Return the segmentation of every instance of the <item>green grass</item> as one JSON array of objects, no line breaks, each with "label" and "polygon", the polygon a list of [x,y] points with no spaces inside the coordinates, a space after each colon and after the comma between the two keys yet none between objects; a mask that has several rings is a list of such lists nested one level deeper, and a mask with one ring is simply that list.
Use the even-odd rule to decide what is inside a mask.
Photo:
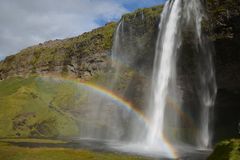
[{"label": "green grass", "polygon": [[72,82],[57,80],[57,79],[33,77],[25,78],[15,77],[0,82],[0,137],[45,137],[68,136],[75,136],[79,134],[79,130],[76,118],[80,117],[75,117],[70,113],[73,113],[81,107],[85,100],[87,92],[76,84]]},{"label": "green grass", "polygon": [[[94,103],[98,103],[91,99],[100,94],[74,81],[64,79],[45,77],[31,76],[29,77],[14,77],[0,81],[0,138],[28,137],[35,138],[51,138],[60,136],[63,137],[72,137],[81,136],[81,126],[85,124],[92,125],[88,127],[100,128],[105,126],[105,120],[98,120],[93,117],[92,118],[90,113],[95,110]],[[134,72],[126,68],[126,70],[117,83],[116,92],[121,92],[125,87],[126,81],[130,80]],[[108,76],[104,74],[100,74],[92,78],[91,82],[103,86],[108,86],[107,80]],[[108,110],[107,106],[104,111]]]},{"label": "green grass", "polygon": [[[145,158],[134,156],[125,155],[112,153],[99,152],[95,152],[86,150],[78,149],[55,148],[32,148],[18,147],[6,142],[0,142],[0,159],[3,160],[144,160]],[[47,141],[49,143],[58,143],[58,141],[56,142],[52,140],[51,141]],[[26,142],[33,141],[31,140],[26,140]],[[42,140],[43,142],[47,142],[45,141],[47,140]],[[22,143],[25,140],[21,140]]]},{"label": "green grass", "polygon": [[31,143],[37,143],[35,144],[39,143],[43,143],[58,144],[63,144],[67,142],[60,140],[44,139],[36,139],[30,138],[32,139],[26,138],[11,138],[7,139],[3,138],[5,139],[0,139],[0,142],[3,143],[13,143],[11,142],[16,143],[22,142]]},{"label": "green grass", "polygon": [[160,6],[155,6],[150,8],[146,8],[138,9],[135,11],[134,12],[123,15],[123,19],[128,22],[129,21],[131,21],[137,17],[143,18],[142,17],[143,14],[145,18],[146,16],[149,19],[159,17],[161,12],[162,12],[163,8],[163,5],[158,5]]}]

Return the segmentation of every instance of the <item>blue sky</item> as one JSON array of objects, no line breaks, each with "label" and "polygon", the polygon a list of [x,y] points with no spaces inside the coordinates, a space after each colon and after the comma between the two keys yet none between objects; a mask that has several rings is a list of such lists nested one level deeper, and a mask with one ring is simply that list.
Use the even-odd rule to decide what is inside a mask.
[{"label": "blue sky", "polygon": [[0,59],[12,54],[14,54],[22,49],[35,44],[49,40],[60,39],[76,36],[101,26],[110,21],[116,21],[120,18],[122,14],[141,8],[162,4],[166,0],[40,0],[0,0]]},{"label": "blue sky", "polygon": [[130,11],[132,11],[138,8],[148,7],[161,4],[165,2],[165,0],[126,0],[123,4],[123,6],[129,10]]},{"label": "blue sky", "polygon": [[[153,6],[161,4],[162,4],[167,0],[114,0],[116,4],[117,3],[118,3],[122,5],[127,11],[127,12],[131,12],[139,8],[144,8]],[[104,19],[103,19],[100,18],[95,21],[100,25],[103,25],[108,22]],[[114,18],[111,20],[116,21],[120,18],[118,16],[116,19]]]},{"label": "blue sky", "polygon": [[[123,8],[125,8],[127,12],[131,12],[139,8],[144,8],[153,6],[161,4],[162,4],[167,0],[114,0],[115,3],[117,3],[121,4]],[[100,17],[100,18],[96,20],[97,23],[102,26],[102,25],[106,24],[109,20],[104,19]],[[120,17],[116,17],[110,20],[111,21],[115,21],[119,20]]]}]

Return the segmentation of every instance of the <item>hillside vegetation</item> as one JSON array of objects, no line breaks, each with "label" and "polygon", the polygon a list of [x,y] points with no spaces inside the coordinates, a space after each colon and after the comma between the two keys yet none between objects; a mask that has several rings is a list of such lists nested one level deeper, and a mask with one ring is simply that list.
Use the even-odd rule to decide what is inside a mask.
[{"label": "hillside vegetation", "polygon": [[11,76],[20,75],[38,74],[55,73],[61,75],[73,75],[79,77],[87,77],[100,70],[104,70],[107,66],[107,61],[106,57],[112,45],[112,40],[113,34],[117,23],[110,23],[102,27],[83,34],[79,36],[67,39],[61,40],[48,41],[41,44],[37,45],[24,49],[15,55],[7,57],[4,61],[0,62],[0,79],[4,79]]},{"label": "hillside vegetation", "polygon": [[[46,137],[69,136],[79,135],[79,129],[74,118],[71,113],[77,108],[73,107],[80,107],[84,100],[84,95],[86,92],[79,87],[78,90],[76,84],[59,81],[55,80],[39,78],[40,77],[33,77],[25,78],[15,77],[4,81],[0,81],[0,124],[0,137]],[[76,98],[77,94],[79,97]]]}]

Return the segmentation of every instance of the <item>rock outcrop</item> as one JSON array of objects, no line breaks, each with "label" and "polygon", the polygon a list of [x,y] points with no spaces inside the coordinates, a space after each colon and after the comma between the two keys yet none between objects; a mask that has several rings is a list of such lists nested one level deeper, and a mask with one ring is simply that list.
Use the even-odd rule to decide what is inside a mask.
[{"label": "rock outcrop", "polygon": [[44,43],[24,49],[15,55],[10,56],[1,62],[0,63],[0,79],[5,79],[9,77],[20,75],[24,76],[32,74],[58,74],[62,75],[78,77],[83,79],[87,79],[96,73],[107,69],[109,64],[108,58],[112,44],[112,39],[113,33],[115,29],[116,23],[110,23],[102,27],[76,37],[71,38],[67,39],[61,40],[48,41]]}]

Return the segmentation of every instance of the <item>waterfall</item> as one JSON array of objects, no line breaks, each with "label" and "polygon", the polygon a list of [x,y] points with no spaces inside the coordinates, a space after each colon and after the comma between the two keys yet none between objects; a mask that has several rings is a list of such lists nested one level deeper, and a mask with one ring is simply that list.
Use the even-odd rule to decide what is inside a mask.
[{"label": "waterfall", "polygon": [[[216,93],[216,83],[212,57],[212,49],[206,37],[202,33],[201,23],[203,18],[206,16],[201,1],[197,0],[191,0],[187,1],[179,0],[168,0],[165,5],[161,16],[161,20],[159,26],[159,31],[156,45],[154,65],[152,80],[152,92],[150,100],[149,114],[151,126],[150,127],[146,138],[149,145],[156,145],[161,142],[161,138],[166,134],[170,134],[165,128],[171,125],[176,128],[179,128],[180,115],[165,112],[170,107],[169,100],[172,103],[177,104],[178,110],[182,112],[182,92],[180,88],[185,87],[178,83],[177,62],[177,57],[182,55],[180,53],[181,44],[183,43],[183,38],[182,33],[184,28],[191,26],[194,34],[193,39],[195,46],[195,51],[198,58],[196,66],[196,77],[195,88],[197,88],[197,97],[199,101],[200,112],[199,115],[200,119],[197,136],[196,135],[197,146],[203,148],[210,146],[211,142],[211,133],[209,128],[210,122],[211,111],[214,104]],[[185,141],[175,135],[175,137],[170,137],[170,141],[176,141],[180,142]],[[165,121],[167,115],[172,117],[167,119],[173,119],[171,124],[167,124],[170,122]]]},{"label": "waterfall", "polygon": [[[123,16],[117,26],[116,30],[114,34],[111,58],[112,59],[113,75],[110,77],[111,81],[109,85],[113,91],[116,91],[118,87],[121,82],[123,77],[130,71],[131,73],[128,79],[123,82],[127,85],[122,89],[124,90],[120,90],[120,94],[127,97],[129,100],[133,99],[130,94],[135,93],[134,88],[138,85],[142,85],[137,83],[136,84],[136,79],[140,76],[145,68],[141,68],[141,66],[136,66],[139,65],[139,54],[144,54],[143,49],[144,51],[149,42],[145,41],[140,41],[142,33],[136,37],[137,31],[139,28],[135,28],[131,25],[129,20],[125,20],[126,17]],[[142,122],[139,125],[139,120],[135,117],[131,117],[132,113],[128,116],[128,124],[126,125],[127,141],[130,143],[138,143],[143,139],[146,134],[147,128]],[[145,21],[144,12],[142,11],[140,16],[137,19],[143,27],[145,25]],[[154,45],[154,46],[155,41],[150,41]],[[139,108],[140,106],[135,105]],[[134,103],[134,100],[131,101]]]},{"label": "waterfall", "polygon": [[[116,29],[112,50],[113,71],[109,79],[113,80],[108,84],[113,91],[119,91],[125,96],[134,102],[142,98],[144,102],[139,103],[141,110],[137,110],[137,113],[144,122],[144,126],[135,118],[131,118],[132,113],[120,114],[116,114],[115,118],[118,125],[124,120],[128,123],[122,127],[124,130],[124,136],[120,136],[116,139],[121,141],[123,137],[130,146],[123,146],[124,150],[138,151],[143,153],[150,152],[152,154],[159,153],[168,157],[177,157],[173,146],[181,146],[179,152],[183,151],[183,144],[192,145],[195,150],[195,147],[204,149],[211,146],[211,132],[210,128],[211,122],[211,112],[214,104],[216,93],[216,83],[212,56],[213,50],[207,38],[202,32],[202,22],[206,17],[203,5],[200,0],[168,0],[165,4],[163,9],[158,27],[158,34],[156,38],[155,26],[146,27],[147,14],[141,13],[130,19],[123,16]],[[189,56],[187,52],[194,56],[190,61],[191,66],[187,66],[191,71],[190,73],[184,69],[180,71],[181,65],[179,62],[186,60]],[[186,34],[190,40],[190,51],[185,51],[183,46],[186,45]],[[144,96],[134,99],[134,93],[144,90]],[[154,58],[152,77],[150,76],[151,68],[146,67],[153,62]],[[139,77],[143,77],[142,82],[136,81]],[[117,89],[122,84],[125,84],[120,91]],[[196,103],[186,103],[190,99]],[[187,79],[183,78],[183,75],[192,78]],[[149,54],[156,52],[154,57]],[[145,104],[145,97],[149,103]],[[192,137],[189,140],[184,137]],[[190,85],[190,93],[188,91]],[[184,66],[187,63],[183,62]]]},{"label": "waterfall", "polygon": [[114,37],[112,49],[112,53],[111,57],[112,61],[112,66],[115,70],[114,76],[112,81],[111,84],[111,86],[112,84],[111,89],[117,84],[115,84],[118,77],[119,77],[120,67],[121,67],[118,62],[117,59],[117,58],[119,54],[120,51],[121,53],[122,44],[121,46],[121,41],[123,30],[124,21],[122,20],[121,20],[118,25],[116,29],[116,31],[114,35]]},{"label": "waterfall", "polygon": [[166,99],[170,92],[169,89],[176,89],[175,77],[176,75],[175,71],[176,65],[176,56],[177,50],[179,43],[179,36],[178,34],[181,9],[181,0],[177,0],[175,1],[170,1],[166,2],[164,9],[162,13],[161,20],[159,27],[159,33],[156,47],[154,67],[152,85],[153,97],[152,99],[151,108],[153,107],[151,126],[147,139],[148,143],[151,145],[158,142],[156,141],[158,138],[163,136],[164,124],[164,113],[167,103]]}]

